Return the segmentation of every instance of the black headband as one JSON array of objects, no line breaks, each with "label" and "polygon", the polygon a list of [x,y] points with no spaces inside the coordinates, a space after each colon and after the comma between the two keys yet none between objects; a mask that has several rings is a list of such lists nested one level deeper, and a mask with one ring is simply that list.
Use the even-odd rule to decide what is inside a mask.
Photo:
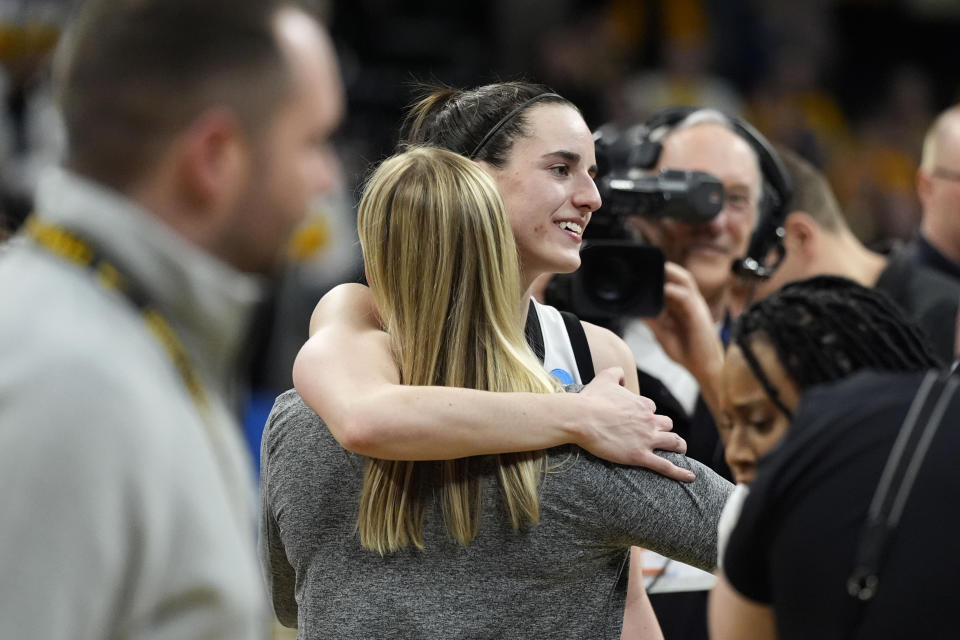
[{"label": "black headband", "polygon": [[492,137],[508,122],[533,103],[545,98],[553,97],[562,99],[562,96],[555,93],[541,93],[527,100],[512,110],[491,128],[467,158],[474,160],[478,154]]}]

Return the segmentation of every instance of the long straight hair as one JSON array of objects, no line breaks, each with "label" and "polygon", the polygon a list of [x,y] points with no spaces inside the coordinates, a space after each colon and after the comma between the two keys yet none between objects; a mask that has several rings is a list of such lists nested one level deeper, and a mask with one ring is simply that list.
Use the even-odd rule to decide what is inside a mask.
[{"label": "long straight hair", "polygon": [[[494,391],[557,392],[558,384],[546,373],[527,345],[522,328],[522,286],[516,247],[498,191],[490,178],[474,163],[457,154],[439,148],[413,148],[382,163],[367,182],[358,210],[358,227],[368,280],[404,384],[452,386]],[[417,462],[370,459],[366,468],[357,525],[362,546],[383,554],[413,545],[422,550],[425,507],[434,489],[438,489],[446,528],[459,543],[468,545],[478,533],[481,503],[481,485],[475,458],[430,462]],[[504,505],[514,528],[539,522],[538,490],[546,462],[543,450],[497,456]]]}]

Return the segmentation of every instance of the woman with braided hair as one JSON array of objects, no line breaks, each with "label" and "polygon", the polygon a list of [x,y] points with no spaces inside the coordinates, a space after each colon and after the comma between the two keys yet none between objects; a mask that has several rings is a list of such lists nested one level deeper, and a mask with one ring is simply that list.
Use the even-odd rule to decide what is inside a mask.
[{"label": "woman with braided hair", "polygon": [[[724,507],[718,531],[719,559],[724,560],[728,541],[757,473],[758,460],[773,451],[789,431],[802,397],[819,385],[833,383],[867,370],[903,375],[938,367],[938,361],[924,334],[885,293],[836,276],[821,276],[794,282],[749,307],[735,322],[729,346],[724,350],[716,334],[710,313],[690,274],[676,264],[666,264],[665,312],[648,322],[669,355],[693,372],[716,419],[727,462],[738,485]],[[757,625],[744,624],[732,635],[716,637],[766,638],[767,611],[756,618]],[[718,588],[728,595],[730,586],[720,579],[710,600],[714,602]],[[807,406],[806,414],[816,413],[816,406]],[[710,606],[719,611],[724,606]]]},{"label": "woman with braided hair", "polygon": [[814,386],[837,381],[863,369],[892,372],[921,371],[939,366],[936,357],[921,331],[886,294],[839,277],[821,276],[793,283],[750,307],[737,321],[731,343],[727,350],[720,382],[718,428],[725,447],[725,456],[737,482],[749,484],[755,476],[757,460],[772,449],[786,432],[801,395]]},{"label": "woman with braided hair", "polygon": [[[739,482],[750,481],[745,500],[729,500],[720,527],[722,571],[709,597],[709,636],[717,640],[946,638],[956,636],[954,584],[960,568],[955,536],[960,520],[952,506],[960,499],[955,460],[959,444],[960,378],[942,371],[924,336],[883,293],[834,277],[820,277],[787,286],[742,314],[720,376],[721,420],[727,458]],[[728,535],[724,530],[728,515],[737,509]],[[765,457],[755,474],[756,457]]]},{"label": "woman with braided hair", "polygon": [[[838,485],[851,493],[841,522],[812,516],[797,496],[813,490],[819,511],[829,511],[816,487],[836,472],[855,475],[861,465],[851,464],[850,450],[857,449],[863,460],[876,456],[860,440],[879,442],[883,429],[875,416],[866,421],[855,417],[870,414],[869,403],[852,402],[860,397],[847,393],[842,403],[825,400],[833,390],[865,380],[858,373],[907,376],[940,366],[924,334],[885,293],[837,276],[820,276],[791,283],[748,308],[738,319],[719,374],[714,377],[717,423],[728,463],[738,484],[722,513],[718,536],[722,572],[710,596],[710,637],[763,640],[779,637],[850,637],[827,630],[841,625],[844,614],[807,606],[804,612],[779,610],[775,616],[769,593],[778,588],[778,597],[789,600],[803,590],[838,593],[825,599],[843,601],[842,585],[820,579],[825,572],[842,569],[834,556],[831,562],[809,553],[849,555],[847,536],[866,504],[852,484],[835,483],[826,495],[836,496]],[[778,518],[789,519],[805,508],[807,520],[828,525],[815,533],[806,526],[789,534],[765,527]],[[775,542],[794,549],[770,563]],[[873,425],[877,432],[850,431],[850,421]],[[793,488],[792,492],[771,494],[772,485]],[[804,570],[784,568],[784,556]],[[757,477],[758,459],[767,456],[762,473]],[[825,429],[811,434],[811,420]],[[819,453],[803,452],[802,441]],[[769,515],[775,507],[778,516]]]}]

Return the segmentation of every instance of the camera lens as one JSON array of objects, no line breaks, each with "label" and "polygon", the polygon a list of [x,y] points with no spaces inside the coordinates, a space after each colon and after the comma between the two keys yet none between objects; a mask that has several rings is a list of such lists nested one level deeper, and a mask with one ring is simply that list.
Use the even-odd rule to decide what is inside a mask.
[{"label": "camera lens", "polygon": [[585,283],[588,289],[600,304],[623,306],[633,297],[640,288],[642,283],[641,278],[635,271],[635,267],[625,260],[619,252],[611,251],[611,255],[604,256],[595,263],[589,264],[584,275]]},{"label": "camera lens", "polygon": [[664,278],[663,255],[658,248],[647,246],[639,246],[631,242],[615,241],[597,241],[592,243],[583,251],[581,267],[574,292],[574,300],[578,302],[578,310],[591,312],[581,314],[590,317],[644,316],[656,315],[662,307]]}]

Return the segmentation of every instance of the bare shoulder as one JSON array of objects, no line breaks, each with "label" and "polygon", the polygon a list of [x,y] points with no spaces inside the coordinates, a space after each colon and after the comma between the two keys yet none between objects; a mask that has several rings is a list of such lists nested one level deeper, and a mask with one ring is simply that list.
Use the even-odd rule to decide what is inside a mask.
[{"label": "bare shoulder", "polygon": [[618,336],[610,330],[588,322],[581,321],[591,352],[595,368],[599,370],[613,366],[623,366],[627,364],[633,366],[633,356],[627,344]]},{"label": "bare shoulder", "polygon": [[338,382],[349,382],[361,386],[369,382],[371,376],[393,382],[399,377],[390,347],[388,334],[382,328],[373,296],[369,288],[363,285],[353,283],[339,285],[330,290],[317,304],[310,321],[310,336],[299,352],[294,362],[293,377],[296,388],[315,411],[320,403],[315,393],[322,395],[324,387],[331,388]]},{"label": "bare shoulder", "polygon": [[626,387],[637,390],[635,359],[628,345],[620,337],[610,330],[588,322],[581,321],[590,349],[595,371],[599,372],[604,369],[612,367],[620,367],[624,370]]},{"label": "bare shoulder", "polygon": [[310,318],[309,333],[312,336],[320,330],[333,325],[344,325],[351,326],[357,329],[380,329],[381,325],[373,295],[369,287],[356,283],[347,283],[336,286],[326,293],[318,302]]},{"label": "bare shoulder", "polygon": [[388,337],[381,324],[372,292],[367,286],[355,283],[349,283],[336,286],[324,295],[317,304],[310,320],[310,336],[298,355],[297,361],[318,357],[325,359],[333,355],[335,360],[349,357],[350,352],[361,345],[372,346],[377,350],[389,352]]}]

